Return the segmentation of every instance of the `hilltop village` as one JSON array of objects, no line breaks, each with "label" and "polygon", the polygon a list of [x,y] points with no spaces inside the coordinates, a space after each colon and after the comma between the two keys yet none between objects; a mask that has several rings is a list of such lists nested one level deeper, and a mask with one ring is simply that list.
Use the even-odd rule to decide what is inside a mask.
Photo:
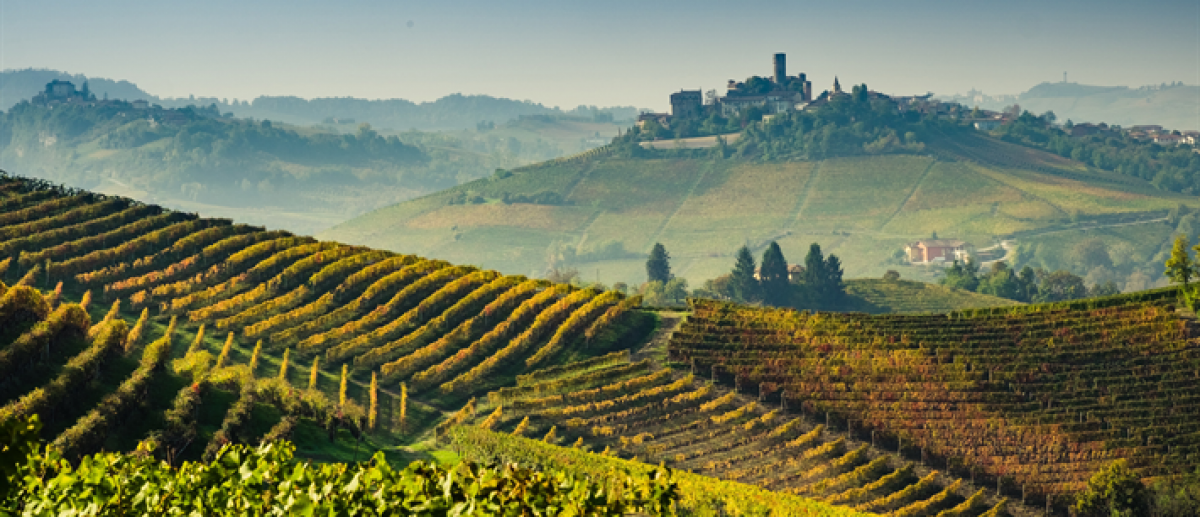
[{"label": "hilltop village", "polygon": [[[814,95],[812,83],[803,71],[794,76],[787,76],[786,53],[775,53],[773,57],[773,74],[767,77],[753,76],[744,81],[728,80],[724,97],[713,90],[706,94],[700,90],[683,90],[670,94],[670,113],[643,112],[638,118],[638,125],[651,140],[708,136],[714,132],[703,130],[697,122],[714,117],[726,119],[739,118],[746,122],[772,119],[779,114],[816,109],[841,96],[861,96],[869,100],[883,100],[893,103],[899,112],[913,111],[921,114],[960,121],[983,131],[991,131],[1021,116],[1020,106],[1014,104],[1002,111],[985,110],[934,99],[932,93],[916,96],[892,96],[868,89],[865,84],[852,86],[850,93],[844,90],[838,77],[834,77],[831,88]],[[1165,146],[1197,146],[1200,142],[1200,131],[1174,131],[1159,125],[1137,125],[1124,128],[1103,123],[1075,123],[1064,121],[1063,130],[1072,137],[1124,137]],[[656,128],[672,130],[665,138]]]}]

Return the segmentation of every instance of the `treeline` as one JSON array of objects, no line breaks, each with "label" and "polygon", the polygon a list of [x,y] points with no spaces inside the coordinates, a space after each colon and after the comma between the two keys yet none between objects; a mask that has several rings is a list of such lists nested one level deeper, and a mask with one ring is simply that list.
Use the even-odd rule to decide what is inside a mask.
[{"label": "treeline", "polygon": [[[55,136],[55,145],[94,139],[102,149],[130,149],[167,138],[160,152],[184,168],[190,166],[217,166],[227,163],[264,159],[279,159],[311,165],[339,164],[360,165],[376,159],[396,163],[414,163],[426,158],[420,149],[402,142],[395,136],[384,137],[365,124],[355,134],[311,133],[302,134],[292,129],[275,126],[269,121],[218,118],[216,109],[191,107],[175,110],[154,110],[147,112],[132,109],[120,104],[95,106],[63,105],[50,109],[23,102],[4,114],[2,121],[7,131],[0,134],[0,146],[10,146],[15,140],[28,139],[36,132],[47,132]],[[168,117],[174,122],[161,122]]]},{"label": "treeline", "polygon": [[763,253],[760,265],[756,263],[753,253],[748,246],[739,247],[731,272],[707,281],[700,287],[690,291],[685,279],[675,277],[671,272],[669,254],[661,243],[656,243],[647,260],[646,267],[648,281],[636,290],[644,297],[646,305],[657,306],[682,305],[688,297],[736,301],[741,303],[814,310],[844,310],[848,301],[843,280],[844,269],[839,258],[832,254],[825,257],[818,243],[812,243],[803,264],[789,265],[776,241],[771,241]]},{"label": "treeline", "polygon": [[939,283],[946,286],[1028,303],[1050,303],[1092,297],[1110,296],[1122,292],[1116,283],[1111,280],[1088,287],[1082,277],[1065,270],[1050,271],[1026,266],[1019,271],[1012,269],[1003,261],[994,262],[988,271],[982,273],[978,264],[969,258],[964,264],[954,260]]},{"label": "treeline", "polygon": [[1159,189],[1192,195],[1200,194],[1200,155],[1190,146],[1162,146],[1149,140],[1133,138],[1119,128],[1114,127],[1088,136],[1073,137],[1068,133],[1074,125],[1069,121],[1061,127],[1054,125],[1057,117],[1051,112],[1038,116],[1026,111],[1010,122],[994,130],[1003,140],[1044,150],[1102,169],[1149,181]]}]

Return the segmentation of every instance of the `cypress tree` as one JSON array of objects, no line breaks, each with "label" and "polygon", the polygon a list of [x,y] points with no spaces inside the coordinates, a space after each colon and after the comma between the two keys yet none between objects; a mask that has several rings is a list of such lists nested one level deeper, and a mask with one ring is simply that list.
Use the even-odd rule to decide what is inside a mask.
[{"label": "cypress tree", "polygon": [[669,262],[670,258],[664,246],[660,243],[655,243],[646,263],[647,276],[650,283],[656,281],[664,283],[668,282],[671,278],[670,266]]},{"label": "cypress tree", "polygon": [[826,276],[825,269],[825,260],[820,245],[816,243],[811,243],[809,251],[805,258],[805,264],[804,281],[813,301],[819,304],[823,303],[823,287]]},{"label": "cypress tree", "polygon": [[759,280],[763,300],[766,304],[774,306],[788,306],[790,301],[790,285],[788,277],[788,266],[780,247],[773,240],[763,254],[760,270]]},{"label": "cypress tree", "polygon": [[844,295],[844,290],[843,275],[844,271],[839,259],[836,255],[830,254],[825,261],[824,297],[825,303],[836,306],[842,302]]},{"label": "cypress tree", "polygon": [[738,249],[735,265],[731,275],[731,282],[734,294],[741,302],[753,302],[761,300],[759,281],[755,277],[755,262],[752,253],[746,245]]}]

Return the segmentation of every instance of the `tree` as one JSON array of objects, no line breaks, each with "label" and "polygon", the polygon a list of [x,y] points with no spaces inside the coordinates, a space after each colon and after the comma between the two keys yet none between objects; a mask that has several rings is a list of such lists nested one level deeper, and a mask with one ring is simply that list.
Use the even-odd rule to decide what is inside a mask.
[{"label": "tree", "polygon": [[1091,269],[1096,267],[1113,268],[1113,263],[1108,251],[1107,246],[1102,240],[1096,238],[1092,238],[1080,242],[1073,247],[1072,254],[1077,261],[1083,265],[1085,269]]},{"label": "tree", "polygon": [[752,254],[748,246],[743,246],[737,252],[735,265],[731,273],[731,282],[735,299],[744,302],[754,302],[762,300],[758,281],[755,277],[755,262]]},{"label": "tree", "polygon": [[1089,291],[1089,296],[1093,297],[1112,296],[1119,294],[1121,292],[1115,281],[1110,280],[1104,283],[1099,283],[1093,286]]},{"label": "tree", "polygon": [[813,290],[817,290],[822,281],[825,276],[825,262],[820,245],[816,243],[812,243],[808,252],[805,258],[805,271],[803,276],[804,282],[809,289]]},{"label": "tree", "polygon": [[1004,298],[1016,300],[1020,298],[1022,293],[1021,284],[1019,279],[1015,273],[1002,261],[998,261],[993,263],[991,272],[979,280],[979,284],[976,292]]},{"label": "tree", "polygon": [[646,263],[646,268],[648,281],[652,282],[656,281],[666,283],[672,278],[669,261],[670,259],[669,255],[661,243],[656,243],[653,247]]},{"label": "tree", "polygon": [[688,287],[686,279],[682,278],[673,278],[665,284],[663,290],[663,297],[669,302],[674,305],[681,304],[685,304],[688,294]]},{"label": "tree", "polygon": [[1082,278],[1064,270],[1059,270],[1042,276],[1038,295],[1035,300],[1039,302],[1057,302],[1078,299],[1087,295],[1087,289]]},{"label": "tree", "polygon": [[1030,302],[1038,295],[1037,273],[1030,267],[1025,265],[1020,272],[1019,276],[1019,280],[1021,296],[1017,301]]},{"label": "tree", "polygon": [[788,274],[788,265],[779,245],[773,240],[764,252],[760,268],[759,281],[763,300],[766,304],[779,307],[790,305],[791,289]]},{"label": "tree", "polygon": [[1133,470],[1129,468],[1126,460],[1122,459],[1114,462],[1107,467],[1094,474],[1088,482],[1087,488],[1077,496],[1075,509],[1081,517],[1130,517],[1150,515],[1150,499],[1148,490]]},{"label": "tree", "polygon": [[1168,277],[1172,282],[1181,284],[1187,286],[1196,273],[1195,267],[1192,262],[1188,248],[1189,238],[1180,234],[1174,242],[1170,258],[1165,263],[1165,270],[1164,275]]},{"label": "tree", "polygon": [[844,271],[839,259],[835,254],[830,254],[827,258],[825,262],[823,282],[819,292],[821,296],[819,301],[828,308],[833,308],[838,306],[842,301],[845,293],[844,288],[843,277]]},{"label": "tree", "polygon": [[976,274],[978,268],[974,266],[972,261],[968,258],[967,264],[963,264],[955,260],[950,267],[946,269],[945,275],[939,282],[948,287],[970,291],[976,291],[979,286],[979,280]]}]

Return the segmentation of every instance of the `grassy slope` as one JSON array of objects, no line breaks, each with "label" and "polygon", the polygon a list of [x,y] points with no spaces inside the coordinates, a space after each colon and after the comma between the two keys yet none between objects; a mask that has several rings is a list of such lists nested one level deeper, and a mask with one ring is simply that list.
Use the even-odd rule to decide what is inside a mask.
[{"label": "grassy slope", "polygon": [[970,308],[990,307],[1020,305],[1019,302],[957,289],[953,289],[938,285],[906,280],[889,281],[880,279],[856,279],[845,282],[848,294],[863,299],[880,312],[921,313],[941,313]]},{"label": "grassy slope", "polygon": [[[1007,164],[1019,163],[1028,168],[909,156],[839,158],[813,162],[757,164],[730,160],[655,159],[651,160],[609,159],[528,168],[507,179],[484,179],[420,199],[381,209],[330,229],[320,237],[424,254],[514,273],[542,274],[550,248],[565,243],[586,251],[616,240],[630,252],[628,257],[575,263],[587,280],[638,282],[644,280],[643,257],[654,242],[662,242],[672,255],[674,272],[695,284],[729,271],[736,248],[747,243],[760,252],[768,240],[777,239],[790,261],[800,262],[812,241],[843,259],[848,277],[877,277],[890,268],[888,257],[907,242],[936,232],[943,238],[960,238],[980,247],[992,245],[999,236],[1024,231],[1023,239],[1034,239],[1030,232],[1061,230],[1053,239],[1077,238],[1081,231],[1070,229],[1071,223],[1114,214],[1164,211],[1182,204],[1200,206],[1196,199],[1155,191],[1149,184],[1096,171],[1049,154],[986,139],[986,152],[1005,154]],[[1160,225],[1140,225],[1150,232],[1104,233],[1111,245],[1155,252],[1171,231]],[[573,203],[567,206],[502,205],[497,201],[502,193],[533,193],[554,190]],[[448,196],[463,191],[483,195],[490,202],[477,205],[445,205]],[[923,268],[903,268],[905,278],[930,280],[931,272]]]}]

